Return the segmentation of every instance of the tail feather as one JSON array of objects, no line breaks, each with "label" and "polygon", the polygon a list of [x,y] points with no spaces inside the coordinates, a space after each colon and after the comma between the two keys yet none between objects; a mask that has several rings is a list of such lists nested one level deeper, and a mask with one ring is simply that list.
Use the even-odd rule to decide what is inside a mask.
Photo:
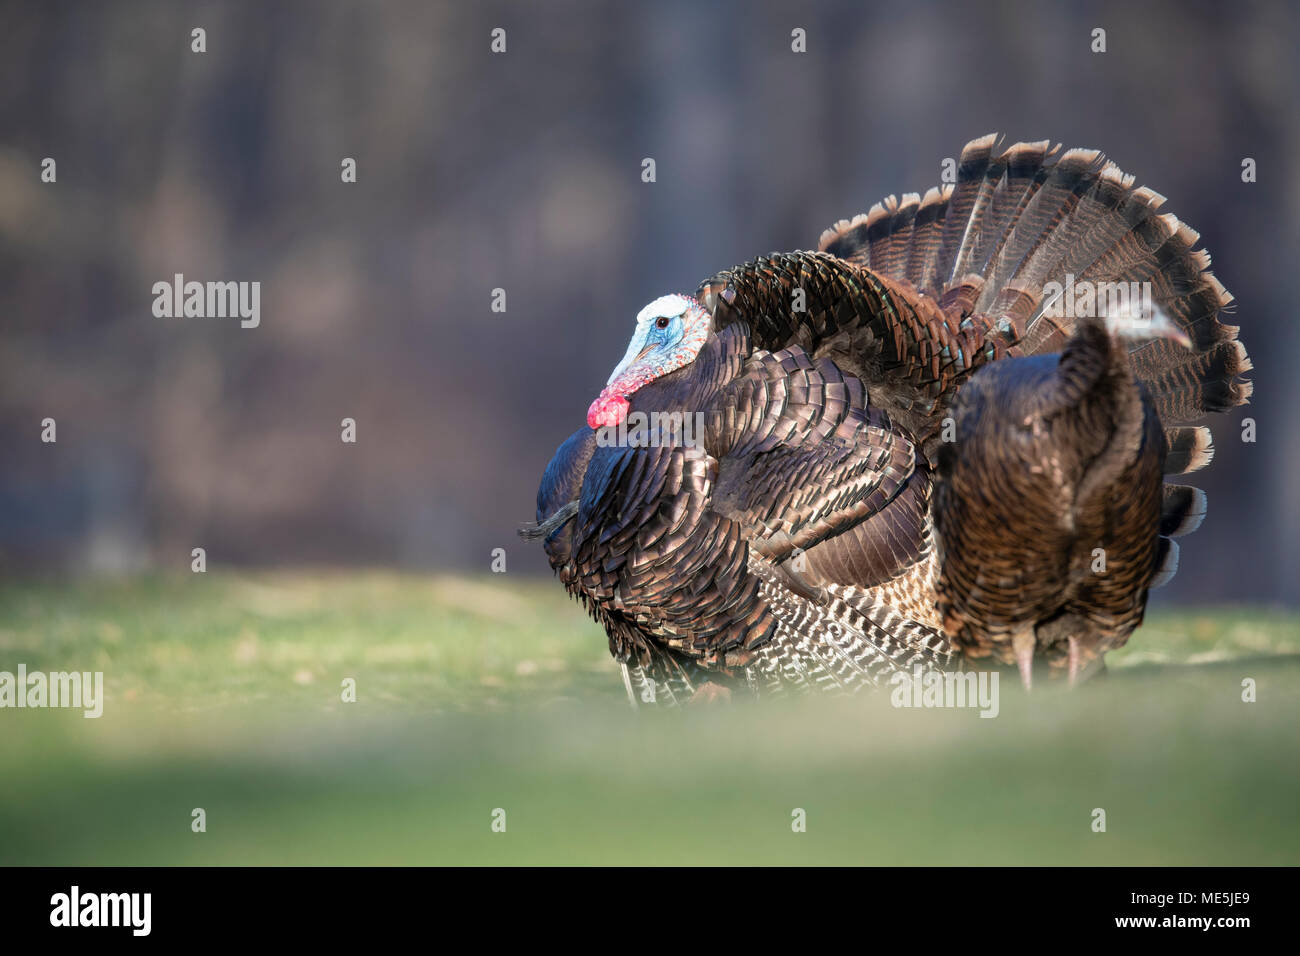
[{"label": "tail feather", "polygon": [[[988,182],[993,151],[998,140],[997,134],[990,134],[965,145],[958,163],[957,180],[948,202],[948,209],[933,272],[934,280],[946,285],[964,273],[955,266],[961,258],[963,249],[968,245],[971,228],[978,228],[979,217],[993,187]],[[932,294],[944,291],[931,285],[919,288]]]},{"label": "tail feather", "polygon": [[1040,288],[1050,278],[1054,267],[1061,261],[1061,249],[1073,248],[1077,225],[1073,217],[1082,197],[1097,180],[1102,155],[1094,150],[1070,150],[1051,166],[1044,182],[1008,229],[1008,235],[998,256],[984,272],[988,279],[976,310],[988,314],[1000,290],[1014,279],[1021,289]]},{"label": "tail feather", "polygon": [[[941,262],[938,277],[947,280],[948,285],[966,275],[973,274],[983,275],[983,267],[988,261],[988,250],[997,237],[991,236],[987,224],[993,213],[993,208],[998,197],[998,189],[1004,178],[1006,167],[1005,156],[994,156],[989,159],[973,192],[971,212],[965,224],[954,223],[953,233],[958,242],[950,267]],[[960,237],[956,237],[957,227],[960,227]],[[958,188],[962,185],[959,179]]]},{"label": "tail feather", "polygon": [[1157,588],[1166,585],[1175,575],[1179,565],[1180,549],[1178,543],[1167,537],[1160,537],[1158,540],[1159,546],[1156,559],[1156,571],[1148,587]]},{"label": "tail feather", "polygon": [[935,269],[943,232],[944,220],[951,188],[931,187],[921,200],[913,225],[906,264],[903,272],[920,290],[932,286],[935,277],[930,270]]},{"label": "tail feather", "polygon": [[1178,475],[1191,473],[1204,467],[1213,460],[1214,450],[1210,428],[1203,426],[1177,427],[1165,429],[1166,452],[1164,471],[1165,475]]},{"label": "tail feather", "polygon": [[1253,388],[1252,383],[1238,380],[1237,376],[1250,370],[1252,366],[1242,343],[1236,339],[1219,343],[1202,352],[1190,352],[1165,342],[1154,342],[1131,354],[1130,361],[1134,374],[1146,385],[1162,424],[1195,422],[1209,412],[1220,412],[1248,402]]},{"label": "tail feather", "polygon": [[1045,141],[1040,143],[1016,144],[991,163],[986,174],[986,185],[992,184],[987,201],[965,234],[966,241],[953,273],[946,277],[950,283],[960,275],[972,273],[987,277],[993,272],[993,263],[1005,253],[1008,242],[1018,234],[1012,226],[1034,207],[1048,178],[1042,164],[1050,143]]},{"label": "tail feather", "polygon": [[1204,519],[1206,512],[1206,495],[1203,490],[1189,486],[1165,483],[1159,534],[1166,537],[1176,537],[1190,533],[1198,528]]},{"label": "tail feather", "polygon": [[[1218,322],[1219,313],[1233,298],[1209,270],[1210,255],[1194,248],[1200,235],[1171,214],[1159,212],[1166,198],[1134,181],[1096,150],[1051,148],[1044,142],[1015,144],[999,151],[999,137],[991,134],[968,143],[961,153],[955,185],[929,190],[922,201],[913,194],[876,205],[867,215],[841,221],[823,234],[819,248],[885,276],[906,281],[961,313],[1012,320],[1018,355],[1060,351],[1075,329],[1076,318],[1047,315],[1045,287],[1052,283],[1150,283],[1152,301],[1185,331],[1195,346],[1190,352],[1165,343],[1135,344],[1134,372],[1149,388],[1165,422],[1191,421],[1245,402],[1250,384],[1233,380],[1250,368],[1234,327]],[[1201,387],[1186,388],[1193,378]]]},{"label": "tail feather", "polygon": [[1093,264],[1131,228],[1135,213],[1133,205],[1127,203],[1133,180],[1112,164],[1106,164],[1075,205],[1069,218],[1037,248],[1036,253],[1018,267],[1014,279],[991,304],[991,314],[1001,314],[1012,306],[1007,295],[1013,291],[1017,299],[1026,298],[1029,306],[1016,315],[1016,327],[1024,332],[1018,347],[1025,355],[1060,351],[1073,333],[1073,319],[1057,319],[1046,313],[1050,303],[1046,289],[1047,283],[1055,281],[1066,287],[1069,276],[1081,273]]},{"label": "tail feather", "polygon": [[[999,136],[990,134],[968,143],[961,153],[955,184],[930,190],[922,201],[910,196],[876,205],[867,215],[841,221],[823,234],[819,248],[891,278],[904,280],[938,301],[956,327],[1002,331],[1011,354],[1031,355],[1060,352],[1076,329],[1075,308],[1054,309],[1055,290],[1090,282],[1098,297],[1129,291],[1113,284],[1138,283],[1139,295],[1149,288],[1151,303],[1181,328],[1194,345],[1190,351],[1167,341],[1135,342],[1129,356],[1134,374],[1144,385],[1166,431],[1166,474],[1183,474],[1206,466],[1214,454],[1208,430],[1180,426],[1248,402],[1254,386],[1239,377],[1252,368],[1236,327],[1218,320],[1233,298],[1210,271],[1210,254],[1195,248],[1201,236],[1172,214],[1160,212],[1166,197],[1136,182],[1097,150],[1060,148],[1044,142],[1018,143],[1001,150]],[[1204,496],[1185,486],[1169,485],[1165,501],[1185,504],[1198,495],[1199,514],[1165,515],[1161,522],[1178,535],[1192,530],[1203,515]],[[1166,581],[1177,567],[1178,546],[1163,537],[1158,577]]]}]

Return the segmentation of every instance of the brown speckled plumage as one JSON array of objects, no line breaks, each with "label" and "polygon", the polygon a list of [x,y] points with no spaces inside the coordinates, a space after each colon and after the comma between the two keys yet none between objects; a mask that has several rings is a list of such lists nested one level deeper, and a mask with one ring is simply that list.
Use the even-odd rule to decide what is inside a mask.
[{"label": "brown speckled plumage", "polygon": [[[1077,616],[1111,636],[1093,643],[1098,653],[1123,640],[1141,617],[1146,591],[1174,561],[1168,537],[1191,529],[1204,511],[1204,497],[1190,488],[1160,485],[1160,472],[1195,471],[1213,455],[1208,430],[1187,423],[1246,401],[1251,386],[1236,377],[1250,367],[1234,329],[1217,321],[1230,296],[1211,274],[1195,233],[1158,209],[1164,200],[1091,151],[1019,143],[1000,152],[992,135],[966,145],[955,184],[885,202],[826,231],[816,252],[775,253],[711,277],[696,293],[713,326],[697,359],[628,395],[631,411],[701,413],[707,427],[693,446],[601,447],[592,428],[580,429],[556,453],[539,490],[537,516],[547,553],[562,582],[604,625],[635,699],[680,702],[708,681],[751,691],[876,686],[900,669],[951,666],[959,649],[975,662],[1004,660],[1009,621],[1032,618],[1048,624],[1037,645],[1055,668]],[[1163,340],[1136,345],[1127,356],[1087,323],[1045,315],[1047,288],[1068,280],[1150,282],[1155,303],[1191,340],[1189,350]],[[1039,428],[1032,456],[1061,474],[1018,474],[1005,482],[999,442],[1023,429],[1025,416],[1102,378],[1114,385],[1108,397],[1094,395],[1073,428]],[[1063,497],[1066,484],[1093,482],[1093,446],[1109,462],[1104,479],[1118,489],[1101,509]],[[1110,578],[1080,585],[1075,572],[1080,547],[1105,539]],[[1062,531],[1034,542],[1008,540],[1008,519]],[[970,444],[970,457],[942,434],[950,415],[958,427],[991,439]],[[934,487],[939,457],[945,458],[945,485]]]},{"label": "brown speckled plumage", "polygon": [[1099,323],[1082,325],[1062,354],[1010,359],[980,371],[960,390],[952,407],[955,437],[940,450],[934,513],[943,553],[937,591],[946,630],[968,659],[1020,664],[1028,684],[1034,653],[1045,657],[1054,672],[1072,669],[1071,678],[1085,675],[1107,650],[1121,646],[1142,619],[1148,590],[1164,556],[1159,535],[1165,450],[1159,420],[1145,391],[1132,377],[1125,351]]}]

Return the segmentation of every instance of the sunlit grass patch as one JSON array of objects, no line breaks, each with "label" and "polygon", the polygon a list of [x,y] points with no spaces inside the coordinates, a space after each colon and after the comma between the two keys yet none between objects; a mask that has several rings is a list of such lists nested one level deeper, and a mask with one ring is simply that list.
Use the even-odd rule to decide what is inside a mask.
[{"label": "sunlit grass patch", "polygon": [[[12,583],[0,589],[0,669],[104,670],[107,701],[97,721],[74,711],[0,711],[0,863],[675,863],[1300,863],[1299,629],[1292,614],[1243,608],[1152,614],[1127,648],[1110,656],[1110,673],[1071,693],[1049,686],[1027,698],[1011,679],[1001,684],[1001,714],[990,721],[971,711],[895,710],[885,694],[846,700],[777,701],[674,713],[630,712],[602,632],[552,581],[333,572],[187,575],[116,582]],[[499,807],[509,816],[506,834],[492,833],[489,815]],[[194,807],[207,811],[208,832],[190,832]],[[808,833],[791,832],[793,809],[807,812]],[[1091,812],[1106,809],[1107,833],[1091,832]],[[341,683],[356,680],[357,702],[342,701]],[[1258,700],[1243,703],[1243,679],[1255,682]]]}]

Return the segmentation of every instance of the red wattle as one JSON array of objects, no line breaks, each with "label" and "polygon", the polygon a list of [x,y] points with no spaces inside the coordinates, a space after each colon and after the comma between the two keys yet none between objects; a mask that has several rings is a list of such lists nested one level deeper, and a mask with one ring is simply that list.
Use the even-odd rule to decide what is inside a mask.
[{"label": "red wattle", "polygon": [[604,426],[617,426],[626,419],[630,404],[624,396],[611,392],[608,388],[600,393],[590,406],[587,415],[587,424],[594,429]]}]

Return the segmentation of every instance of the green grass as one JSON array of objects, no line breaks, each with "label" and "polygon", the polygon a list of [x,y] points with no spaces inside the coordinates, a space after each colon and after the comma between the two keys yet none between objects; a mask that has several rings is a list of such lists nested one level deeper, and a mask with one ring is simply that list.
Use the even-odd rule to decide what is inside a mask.
[{"label": "green grass", "polygon": [[[869,863],[1300,864],[1300,618],[1247,608],[1152,614],[1126,650],[1110,656],[1111,673],[1070,694],[1050,686],[1029,697],[1005,680],[998,719],[980,719],[973,710],[894,710],[887,696],[766,702],[665,713],[629,711],[602,632],[552,582],[333,572],[213,574],[116,582],[12,583],[0,589],[0,670],[103,670],[107,687],[103,718],[62,710],[0,710],[0,864]],[[207,811],[207,833],[189,829],[195,806]],[[791,832],[792,809],[807,811],[807,833]],[[1241,681],[1257,681],[1258,702],[1242,703]],[[1107,810],[1107,833],[1089,828],[1096,806]],[[491,832],[493,809],[506,809],[507,832]],[[340,683],[355,678],[358,701],[343,703]]]}]

